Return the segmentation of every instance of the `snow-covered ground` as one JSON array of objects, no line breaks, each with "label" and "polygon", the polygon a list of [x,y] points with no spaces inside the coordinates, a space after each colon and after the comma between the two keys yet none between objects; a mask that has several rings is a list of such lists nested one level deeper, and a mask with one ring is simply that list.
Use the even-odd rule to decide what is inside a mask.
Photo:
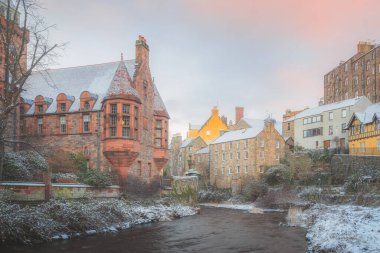
[{"label": "snow-covered ground", "polygon": [[380,252],[380,207],[367,207],[348,205],[326,205],[318,204],[303,212],[300,218],[304,220],[304,226],[308,229],[306,237],[309,242],[309,252],[333,252],[344,253],[373,252]]},{"label": "snow-covered ground", "polygon": [[111,199],[113,200],[95,200],[73,201],[68,202],[62,201],[52,201],[36,206],[28,206],[22,207],[16,204],[10,204],[0,201],[0,242],[6,243],[13,242],[26,244],[54,239],[69,239],[67,238],[83,235],[92,235],[98,233],[109,232],[113,233],[119,230],[126,229],[135,225],[159,221],[168,221],[182,217],[196,214],[198,210],[195,208],[174,203],[157,202],[146,204],[138,202],[129,202],[122,200]]}]

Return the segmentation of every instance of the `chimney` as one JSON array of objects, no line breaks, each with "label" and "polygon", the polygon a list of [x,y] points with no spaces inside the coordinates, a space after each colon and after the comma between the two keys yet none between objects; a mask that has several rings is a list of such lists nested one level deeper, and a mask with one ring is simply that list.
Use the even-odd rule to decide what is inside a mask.
[{"label": "chimney", "polygon": [[136,41],[136,64],[140,65],[144,62],[149,62],[149,47],[147,43],[146,44],[146,39],[141,35],[139,35],[137,40]]},{"label": "chimney", "polygon": [[244,119],[244,107],[235,107],[235,124],[239,122],[243,117]]},{"label": "chimney", "polygon": [[357,48],[357,52],[360,53],[366,53],[372,49],[374,48],[374,44],[373,44],[369,42],[362,42],[362,41],[358,43]]},{"label": "chimney", "polygon": [[216,115],[217,117],[218,113],[218,109],[215,105],[212,109],[212,116]]}]

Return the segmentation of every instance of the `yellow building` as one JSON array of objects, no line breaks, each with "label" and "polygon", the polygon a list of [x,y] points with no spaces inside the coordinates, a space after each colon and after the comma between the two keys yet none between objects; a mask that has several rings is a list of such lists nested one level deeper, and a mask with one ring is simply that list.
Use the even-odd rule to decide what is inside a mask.
[{"label": "yellow building", "polygon": [[357,155],[380,155],[380,103],[376,103],[367,107],[366,111],[356,113],[354,114],[348,124],[349,136],[349,153]]},{"label": "yellow building", "polygon": [[199,136],[207,143],[211,142],[220,136],[222,131],[228,131],[227,123],[223,121],[221,117],[219,117],[218,111],[217,107],[214,106],[210,117],[202,126],[199,126],[190,124],[189,126],[189,130],[187,134],[188,139],[189,138],[195,138]]}]

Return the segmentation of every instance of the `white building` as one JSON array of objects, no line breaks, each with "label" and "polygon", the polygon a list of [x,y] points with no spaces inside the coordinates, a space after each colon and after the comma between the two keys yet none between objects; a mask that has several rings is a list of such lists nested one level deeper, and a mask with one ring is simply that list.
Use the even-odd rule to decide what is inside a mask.
[{"label": "white building", "polygon": [[347,125],[352,115],[356,112],[364,110],[371,102],[365,97],[359,97],[355,98],[307,109],[286,121],[289,122],[294,121],[294,142],[296,146],[300,146],[307,149],[312,149],[335,148],[346,149],[348,146],[348,133],[346,130]]}]

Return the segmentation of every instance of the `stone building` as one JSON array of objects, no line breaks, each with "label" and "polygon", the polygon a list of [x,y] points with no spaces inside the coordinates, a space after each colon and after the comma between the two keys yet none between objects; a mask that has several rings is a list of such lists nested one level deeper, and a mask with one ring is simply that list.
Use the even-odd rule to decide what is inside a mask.
[{"label": "stone building", "polygon": [[179,176],[184,176],[186,172],[187,171],[194,168],[195,162],[195,153],[199,150],[207,146],[207,145],[203,139],[199,136],[195,138],[188,138],[183,141],[181,146],[180,148],[178,162],[178,167],[173,169],[173,174]]},{"label": "stone building", "polygon": [[354,113],[351,118],[349,122],[347,127],[349,135],[349,153],[355,155],[380,155],[380,103],[376,103],[369,106],[363,111]]},{"label": "stone building", "polygon": [[189,124],[189,130],[187,134],[187,138],[193,138],[200,137],[205,141],[203,142],[209,143],[218,138],[223,131],[227,131],[228,129],[225,118],[219,116],[219,112],[217,108],[218,107],[213,107],[212,112],[211,110],[211,115],[207,121],[202,125],[197,125]]},{"label": "stone building", "polygon": [[302,147],[306,149],[313,149],[336,148],[344,152],[346,151],[348,144],[348,133],[345,131],[349,120],[353,114],[366,108],[366,107],[372,103],[365,97],[359,97],[351,99],[323,105],[307,109],[287,120],[286,123],[291,122],[294,126],[294,145]]},{"label": "stone building", "polygon": [[125,185],[128,178],[136,178],[147,183],[151,183],[157,180],[168,160],[168,134],[169,116],[155,84],[152,79],[149,64],[149,47],[144,37],[140,35],[136,41],[136,58],[132,60],[123,60],[116,62],[104,63],[85,66],[47,70],[33,73],[28,80],[27,89],[22,93],[21,120],[21,138],[40,148],[51,153],[59,149],[67,151],[83,153],[87,159],[89,168],[98,168],[116,172],[119,177],[120,184]]},{"label": "stone building", "polygon": [[170,175],[177,176],[179,175],[180,171],[182,171],[181,167],[179,160],[179,155],[180,149],[182,145],[182,136],[179,132],[172,137],[169,147],[169,159],[168,163],[170,170]]},{"label": "stone building", "polygon": [[199,172],[201,174],[202,178],[208,181],[209,181],[210,173],[209,154],[209,146],[207,146],[199,150],[195,153],[194,166],[195,170]]},{"label": "stone building", "polygon": [[282,135],[284,138],[286,140],[290,138],[292,138],[294,141],[294,122],[292,121],[287,121],[291,118],[303,111],[303,110],[296,111],[292,111],[288,109],[283,116],[282,129]]},{"label": "stone building", "polygon": [[228,188],[241,187],[247,181],[254,178],[260,178],[266,167],[272,165],[280,164],[280,159],[284,157],[285,142],[279,131],[276,128],[275,120],[268,118],[266,120],[262,120],[260,125],[256,122],[253,127],[244,129],[227,132],[215,140],[210,145],[210,184],[220,188]]},{"label": "stone building", "polygon": [[357,46],[357,53],[347,60],[341,62],[324,76],[324,103],[328,104],[361,96],[365,96],[373,103],[380,101],[380,46],[367,42],[359,42]]}]

